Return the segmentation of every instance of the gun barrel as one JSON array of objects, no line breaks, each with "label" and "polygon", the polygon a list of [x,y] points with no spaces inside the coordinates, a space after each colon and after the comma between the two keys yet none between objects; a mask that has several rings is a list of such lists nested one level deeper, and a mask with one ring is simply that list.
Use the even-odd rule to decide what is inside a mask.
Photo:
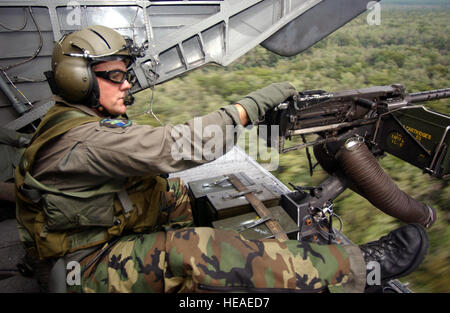
[{"label": "gun barrel", "polygon": [[442,89],[429,91],[414,93],[409,94],[410,98],[409,102],[411,103],[415,103],[429,101],[447,98],[450,98],[450,88],[444,88],[446,89]]}]

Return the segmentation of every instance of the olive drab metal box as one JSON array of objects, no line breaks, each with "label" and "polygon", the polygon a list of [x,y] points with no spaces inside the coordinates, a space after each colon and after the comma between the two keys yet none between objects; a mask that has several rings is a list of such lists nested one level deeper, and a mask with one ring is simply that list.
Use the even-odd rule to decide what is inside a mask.
[{"label": "olive drab metal box", "polygon": [[450,176],[450,134],[450,116],[432,111],[422,106],[417,106],[398,110],[392,113],[395,118],[388,117],[382,120],[382,124],[376,140],[380,148],[387,152],[408,162],[413,165],[422,169],[433,176],[446,178]]},{"label": "olive drab metal box", "polygon": [[[212,218],[211,214],[207,208],[207,194],[215,192],[230,190],[234,190],[233,186],[227,179],[227,175],[222,175],[209,178],[192,181],[187,184],[189,195],[191,199],[194,222],[196,226],[212,226],[211,223]],[[242,183],[246,186],[254,185],[254,183],[243,171],[235,174]]]},{"label": "olive drab metal box", "polygon": [[207,206],[211,217],[216,220],[227,218],[245,213],[252,212],[253,210],[251,205],[245,197],[245,193],[253,192],[260,201],[267,207],[275,206],[278,205],[281,196],[273,192],[263,184],[256,184],[247,187],[248,191],[246,192],[240,192],[234,189],[215,192],[207,194]]},{"label": "olive drab metal box", "polygon": [[[269,218],[278,222],[289,238],[295,239],[299,229],[296,223],[283,207],[279,206],[281,195],[265,183],[256,183],[243,172],[234,174],[241,183],[246,187],[247,191],[238,191],[228,179],[231,174],[223,175],[189,182],[187,185],[193,209],[194,222],[196,226],[207,226],[222,229],[233,229],[242,234],[246,239],[269,238],[274,236],[265,223]],[[253,193],[264,205],[270,213],[268,218],[261,218],[254,209],[245,196],[248,193]]]},{"label": "olive drab metal box", "polygon": [[[269,238],[273,238],[274,236],[268,228],[255,212],[248,213],[219,220],[212,222],[213,227],[219,229],[232,229],[238,232],[247,239],[251,240],[256,239]],[[268,208],[274,220],[278,221],[283,230],[284,230],[290,239],[296,239],[299,228],[294,221],[280,205]]]}]

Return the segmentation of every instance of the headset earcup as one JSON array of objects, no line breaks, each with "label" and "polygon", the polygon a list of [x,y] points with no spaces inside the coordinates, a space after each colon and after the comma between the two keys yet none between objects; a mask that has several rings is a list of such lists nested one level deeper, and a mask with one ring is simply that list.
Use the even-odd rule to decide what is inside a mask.
[{"label": "headset earcup", "polygon": [[88,65],[89,71],[88,69],[89,75],[88,73],[89,79],[89,92],[87,100],[88,107],[89,106],[93,108],[97,108],[100,105],[99,100],[100,96],[100,92],[97,79],[94,71],[92,67],[93,66]]}]

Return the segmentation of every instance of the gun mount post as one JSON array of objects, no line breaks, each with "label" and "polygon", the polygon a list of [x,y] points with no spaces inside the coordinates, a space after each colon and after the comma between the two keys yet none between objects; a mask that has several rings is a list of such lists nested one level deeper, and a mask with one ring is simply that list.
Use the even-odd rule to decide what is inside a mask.
[{"label": "gun mount post", "polygon": [[22,115],[25,111],[26,113],[27,108],[23,103],[18,100],[14,94],[10,89],[8,85],[5,81],[1,74],[0,77],[0,88],[5,95],[8,99],[16,112],[20,115]]},{"label": "gun mount post", "polygon": [[[281,204],[289,215],[296,221],[300,230],[298,234],[298,240],[310,240],[320,243],[340,243],[342,240],[347,241],[341,234],[334,231],[331,223],[332,215],[336,216],[331,209],[333,200],[337,198],[341,193],[345,191],[348,186],[348,180],[342,172],[337,171],[316,187],[306,188],[299,188],[294,186],[295,191],[288,193],[282,194],[281,199]],[[325,220],[325,211],[329,212],[329,217]],[[323,231],[322,227],[328,228],[328,232]],[[302,191],[306,189],[310,190],[309,193]]]}]

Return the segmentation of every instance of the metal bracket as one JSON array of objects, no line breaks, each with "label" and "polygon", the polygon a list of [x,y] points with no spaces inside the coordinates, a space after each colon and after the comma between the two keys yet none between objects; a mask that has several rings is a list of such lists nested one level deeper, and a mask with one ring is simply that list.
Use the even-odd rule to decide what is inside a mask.
[{"label": "metal bracket", "polygon": [[269,215],[264,217],[258,218],[260,219],[246,221],[240,224],[240,226],[235,230],[238,232],[242,232],[246,230],[250,229],[265,223],[265,222],[275,218],[271,215]]}]

